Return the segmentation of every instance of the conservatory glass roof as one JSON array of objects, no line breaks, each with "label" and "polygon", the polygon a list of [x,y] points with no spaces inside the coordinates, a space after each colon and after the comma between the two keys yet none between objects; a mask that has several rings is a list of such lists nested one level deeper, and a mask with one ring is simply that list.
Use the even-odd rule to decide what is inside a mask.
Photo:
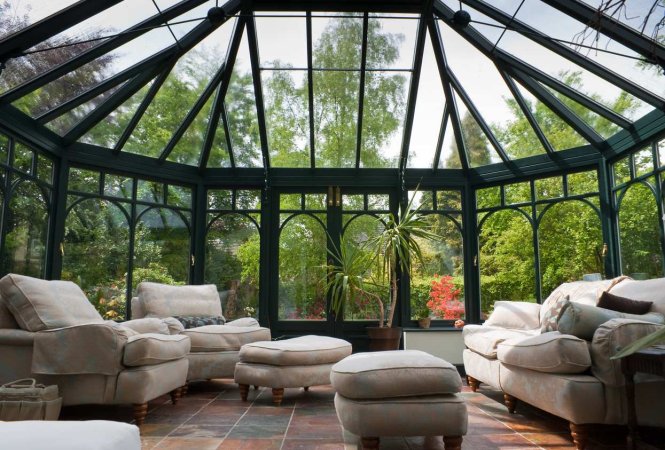
[{"label": "conservatory glass roof", "polygon": [[573,148],[604,155],[614,150],[617,143],[663,120],[665,109],[665,4],[660,0],[619,1],[595,0],[454,0],[331,1],[149,0],[52,0],[48,2],[10,0],[0,4],[0,122],[10,128],[30,127],[44,140],[67,152],[86,151],[110,156],[127,153],[198,168],[340,168],[469,169],[500,162],[508,167],[523,158],[541,155],[555,162]]}]

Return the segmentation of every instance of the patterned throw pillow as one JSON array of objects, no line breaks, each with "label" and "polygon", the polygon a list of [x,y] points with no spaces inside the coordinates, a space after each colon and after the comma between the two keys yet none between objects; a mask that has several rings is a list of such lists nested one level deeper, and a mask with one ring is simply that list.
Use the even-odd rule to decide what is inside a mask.
[{"label": "patterned throw pillow", "polygon": [[561,295],[557,298],[552,300],[542,307],[546,309],[541,320],[541,333],[549,332],[558,330],[557,321],[563,310],[569,301],[569,295]]},{"label": "patterned throw pillow", "polygon": [[185,329],[195,328],[207,325],[224,325],[226,321],[223,316],[172,316],[176,319],[181,322]]}]

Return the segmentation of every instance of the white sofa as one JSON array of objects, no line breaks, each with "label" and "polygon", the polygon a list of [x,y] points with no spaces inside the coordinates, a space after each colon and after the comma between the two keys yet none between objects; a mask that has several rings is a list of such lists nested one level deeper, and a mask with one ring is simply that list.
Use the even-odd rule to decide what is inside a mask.
[{"label": "white sofa", "polygon": [[[463,354],[465,370],[471,387],[475,391],[481,382],[503,391],[506,404],[512,414],[515,410],[518,399],[569,421],[572,437],[578,450],[586,446],[588,424],[627,424],[627,406],[620,360],[610,360],[611,356],[631,342],[662,327],[665,310],[665,278],[639,281],[621,277],[616,279],[590,282],[581,281],[561,284],[541,305],[527,302],[496,302],[494,311],[483,325],[466,325],[463,334],[466,348]],[[665,417],[662,406],[665,402],[665,378],[638,374],[636,378],[636,408],[639,425],[665,427]],[[602,291],[626,298],[653,302],[648,313],[641,316],[626,315],[595,306]],[[565,304],[566,297],[570,302],[557,317],[553,316],[555,304]],[[541,327],[557,322],[561,330],[542,332]]]}]

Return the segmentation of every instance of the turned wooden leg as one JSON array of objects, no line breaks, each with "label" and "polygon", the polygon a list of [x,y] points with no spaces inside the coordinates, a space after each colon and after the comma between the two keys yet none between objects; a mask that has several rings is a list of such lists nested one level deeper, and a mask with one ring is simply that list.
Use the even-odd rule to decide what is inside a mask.
[{"label": "turned wooden leg", "polygon": [[145,419],[147,415],[148,407],[148,402],[140,404],[133,404],[133,413],[135,424],[139,427],[144,424]]},{"label": "turned wooden leg", "polygon": [[446,450],[461,450],[462,446],[463,437],[461,436],[443,436],[444,448]]},{"label": "turned wooden leg", "polygon": [[504,394],[504,402],[506,406],[508,409],[509,413],[514,414],[515,412],[518,401],[518,399],[509,394],[505,393]]},{"label": "turned wooden leg", "polygon": [[379,447],[379,437],[362,437],[361,440],[361,446],[363,450],[371,450],[378,449]]},{"label": "turned wooden leg", "polygon": [[245,384],[239,384],[240,393],[242,401],[247,401],[248,397],[249,385]]},{"label": "turned wooden leg", "polygon": [[478,390],[480,383],[480,381],[468,375],[467,376],[467,382],[472,391],[475,392]]},{"label": "turned wooden leg", "polygon": [[188,383],[186,383],[186,384],[182,386],[182,390],[181,395],[184,396],[187,394],[188,390]]},{"label": "turned wooden leg", "polygon": [[304,391],[309,391],[309,386],[305,386],[304,389]]},{"label": "turned wooden leg", "polygon": [[170,392],[170,393],[172,404],[177,404],[178,400],[181,398],[182,394],[182,387],[179,387]]},{"label": "turned wooden leg", "polygon": [[584,425],[580,425],[570,422],[569,426],[572,438],[577,450],[584,450],[586,447],[588,439],[588,427]]},{"label": "turned wooden leg", "polygon": [[283,388],[272,388],[272,391],[273,401],[276,406],[280,406],[283,398],[284,390]]},{"label": "turned wooden leg", "polygon": [[259,386],[258,385],[254,385],[254,390],[258,390]]}]

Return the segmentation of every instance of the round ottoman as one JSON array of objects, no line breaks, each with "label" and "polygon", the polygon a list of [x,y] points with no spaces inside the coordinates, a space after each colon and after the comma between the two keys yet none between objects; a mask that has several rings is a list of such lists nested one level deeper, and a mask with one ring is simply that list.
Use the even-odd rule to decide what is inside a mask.
[{"label": "round ottoman", "polygon": [[330,373],[332,365],[351,354],[352,348],[350,343],[344,340],[325,336],[308,335],[291,339],[276,341],[262,341],[246,344],[241,347],[239,354],[239,361],[235,367],[234,379],[239,385],[242,400],[247,401],[249,385],[272,387],[273,402],[278,406],[282,403],[284,388],[303,387],[307,390],[309,386],[330,384]]},{"label": "round ottoman", "polygon": [[335,408],[343,428],[361,437],[363,449],[379,448],[379,436],[443,436],[445,449],[460,449],[463,435],[467,433],[467,410],[463,399],[456,394],[461,391],[462,383],[461,378],[453,365],[439,358],[418,350],[404,350],[354,354],[332,366],[331,381],[336,391]]}]

